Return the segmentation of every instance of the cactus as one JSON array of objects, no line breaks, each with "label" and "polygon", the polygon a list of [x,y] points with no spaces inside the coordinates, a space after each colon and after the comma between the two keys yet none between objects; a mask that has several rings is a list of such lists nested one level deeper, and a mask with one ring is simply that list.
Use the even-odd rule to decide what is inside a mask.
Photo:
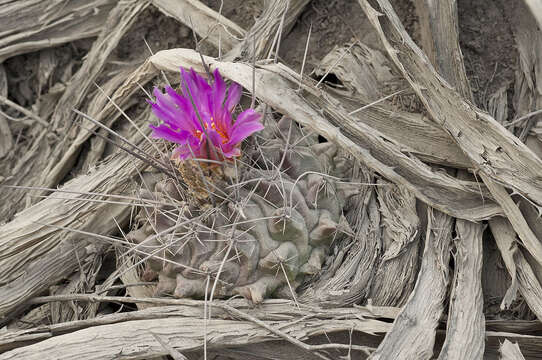
[{"label": "cactus", "polygon": [[157,206],[151,213],[146,207],[141,211],[138,218],[143,225],[128,234],[127,239],[151,255],[146,261],[146,279],[159,277],[155,296],[170,294],[182,298],[203,298],[210,289],[207,279],[209,274],[212,283],[219,273],[213,297],[224,297],[239,294],[256,303],[274,294],[287,295],[301,283],[305,276],[319,273],[324,262],[331,242],[341,234],[340,226],[344,226],[343,207],[347,196],[351,195],[347,188],[334,181],[348,170],[348,160],[337,152],[336,146],[328,142],[319,143],[316,136],[305,136],[300,128],[289,119],[284,118],[279,122],[267,127],[263,132],[264,144],[251,146],[240,161],[226,162],[221,166],[185,161],[178,162],[181,180],[166,177],[157,182],[152,193],[147,190],[142,190],[142,196],[170,204]]},{"label": "cactus", "polygon": [[[181,70],[181,84],[178,91],[166,85],[165,94],[155,88],[155,102],[150,101],[154,114],[164,122],[157,126],[151,125],[153,136],[176,144],[171,157],[178,169],[178,178],[163,178],[155,184],[154,191],[144,190],[142,196],[158,201],[159,205],[151,212],[146,208],[142,208],[138,222],[142,225],[128,234],[127,238],[148,255],[145,259],[147,264],[146,279],[159,277],[155,295],[172,294],[177,297],[205,297],[212,279],[211,297],[222,297],[238,294],[257,303],[274,294],[291,295],[306,275],[313,275],[320,271],[332,240],[338,235],[347,189],[337,186],[336,180],[349,168],[347,159],[339,154],[335,145],[327,142],[320,143],[316,135],[304,135],[303,130],[286,117],[277,122],[270,118],[266,127],[260,121],[262,115],[250,107],[240,113],[234,122],[234,110],[241,97],[241,87],[234,83],[228,89],[217,68],[208,80],[193,71]],[[241,141],[256,132],[260,132],[263,145],[255,141],[241,152]]]}]

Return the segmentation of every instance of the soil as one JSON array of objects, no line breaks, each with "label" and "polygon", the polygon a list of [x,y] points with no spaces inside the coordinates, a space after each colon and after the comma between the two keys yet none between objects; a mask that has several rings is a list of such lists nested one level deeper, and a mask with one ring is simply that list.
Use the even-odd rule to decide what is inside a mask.
[{"label": "soil", "polygon": [[[506,85],[509,90],[509,99],[512,94],[514,78],[517,67],[518,56],[511,25],[515,6],[514,2],[503,0],[484,1],[470,0],[458,0],[458,11],[460,32],[460,43],[464,56],[467,73],[477,105],[482,108],[486,108],[489,95]],[[509,111],[509,117],[513,117],[513,111]]]}]

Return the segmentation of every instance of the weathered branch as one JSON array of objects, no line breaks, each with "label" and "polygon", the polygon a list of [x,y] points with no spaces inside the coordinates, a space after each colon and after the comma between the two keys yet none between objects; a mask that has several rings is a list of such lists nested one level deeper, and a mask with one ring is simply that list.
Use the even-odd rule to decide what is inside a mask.
[{"label": "weathered branch", "polygon": [[444,302],[447,293],[449,277],[449,261],[451,240],[452,218],[428,207],[428,223],[422,262],[415,288],[407,302],[398,315],[392,328],[369,359],[429,359],[433,357],[436,329],[443,312]]},{"label": "weathered branch", "polygon": [[15,2],[9,1],[0,3],[0,64],[6,59],[17,55],[42,49],[57,46],[72,41],[98,35],[116,1],[112,0],[75,0],[67,2],[56,1],[52,2],[29,0]]},{"label": "weathered branch", "polygon": [[225,51],[229,51],[239,43],[246,33],[245,30],[227,18],[211,9],[201,2],[196,0],[152,0],[152,3],[163,13],[176,19],[196,32],[199,36],[213,45],[214,47],[223,49]]},{"label": "weathered branch", "polygon": [[266,59],[273,49],[276,51],[281,40],[288,33],[303,10],[310,0],[269,0],[264,2],[264,8],[262,13],[251,28],[246,34],[244,40],[240,43],[229,53],[225,57],[226,60],[232,60],[240,58],[250,62],[253,59]]},{"label": "weathered branch", "polygon": [[387,0],[378,0],[381,10],[386,15],[381,16],[366,0],[358,0],[378,33],[390,56],[426,107],[433,120],[445,129],[456,141],[459,146],[481,172],[490,178],[522,194],[538,205],[542,205],[542,182],[538,176],[542,171],[542,161],[528,148],[491,117],[466,101],[439,76],[427,58],[412,40],[405,30],[390,4]]},{"label": "weathered branch", "polygon": [[516,289],[519,290],[531,310],[540,319],[542,319],[542,287],[529,264],[518,247],[516,241],[516,233],[508,221],[503,218],[495,218],[490,220],[489,224],[493,235],[497,244],[505,264],[512,279],[511,292],[510,296],[515,296]]},{"label": "weathered branch", "polygon": [[[203,301],[185,300],[176,300],[182,305],[150,308],[145,310],[104,316],[99,318],[53,325],[46,327],[5,334],[0,339],[0,349],[13,349],[0,355],[0,359],[23,358],[27,359],[51,357],[57,359],[115,359],[120,353],[125,358],[137,357],[142,358],[169,354],[152,335],[157,334],[179,352],[202,349],[204,337]],[[282,300],[265,301],[259,308],[252,308],[243,299],[226,302],[217,302],[213,304],[215,320],[208,320],[206,325],[208,333],[214,335],[207,338],[209,348],[253,344],[290,337],[306,351],[334,348],[348,350],[350,344],[334,344],[312,345],[304,344],[304,340],[319,334],[351,330],[363,333],[383,333],[391,326],[387,323],[373,318],[379,316],[387,317],[397,312],[394,308],[374,308],[375,312],[363,307],[346,309],[320,309],[302,306],[298,308],[293,302]],[[236,319],[240,316],[246,320],[232,320],[232,314]],[[62,346],[49,346],[60,341]],[[24,342],[34,342],[44,340],[31,345]],[[352,349],[363,349],[353,345]]]},{"label": "weathered branch", "polygon": [[500,349],[499,350],[501,354],[501,360],[525,360],[517,343],[515,344],[506,339],[501,345]]}]

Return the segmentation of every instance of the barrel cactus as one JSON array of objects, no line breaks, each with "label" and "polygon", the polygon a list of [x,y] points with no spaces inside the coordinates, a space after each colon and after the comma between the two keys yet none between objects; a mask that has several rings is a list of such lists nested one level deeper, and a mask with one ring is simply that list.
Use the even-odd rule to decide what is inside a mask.
[{"label": "barrel cactus", "polygon": [[[154,129],[153,135],[176,143],[180,146],[172,151],[172,158],[178,170],[177,177],[162,176],[151,191],[143,186],[142,196],[160,203],[153,209],[143,208],[138,216],[137,226],[126,237],[145,253],[146,279],[158,278],[155,296],[170,294],[182,298],[203,298],[213,290],[213,297],[224,297],[239,294],[257,304],[270,295],[291,295],[305,277],[319,272],[329,252],[330,244],[348,228],[343,215],[346,198],[353,193],[352,188],[340,181],[349,168],[349,162],[332,143],[318,141],[318,136],[309,134],[285,116],[279,121],[267,118],[265,129],[253,109],[244,110],[233,123],[232,114],[240,96],[240,88],[234,83],[226,96],[224,83],[217,70],[211,85],[194,72],[183,73],[180,90],[167,89],[166,94],[155,91],[156,103],[152,103],[155,114],[165,123]],[[241,149],[240,140],[259,130],[259,136]],[[190,126],[175,123],[184,117]]]}]

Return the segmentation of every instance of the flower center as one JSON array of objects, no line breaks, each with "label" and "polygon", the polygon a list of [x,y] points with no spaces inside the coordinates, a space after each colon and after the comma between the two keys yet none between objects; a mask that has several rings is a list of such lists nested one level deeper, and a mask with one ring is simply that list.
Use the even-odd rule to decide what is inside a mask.
[{"label": "flower center", "polygon": [[[210,128],[215,131],[220,135],[223,144],[227,142],[228,138],[225,132],[218,128],[215,122],[213,117],[211,117],[210,120],[210,125],[209,127],[209,123],[205,122],[204,123],[205,130],[209,130],[209,128]],[[200,141],[201,139],[203,132],[199,130],[196,130],[195,135]]]}]

